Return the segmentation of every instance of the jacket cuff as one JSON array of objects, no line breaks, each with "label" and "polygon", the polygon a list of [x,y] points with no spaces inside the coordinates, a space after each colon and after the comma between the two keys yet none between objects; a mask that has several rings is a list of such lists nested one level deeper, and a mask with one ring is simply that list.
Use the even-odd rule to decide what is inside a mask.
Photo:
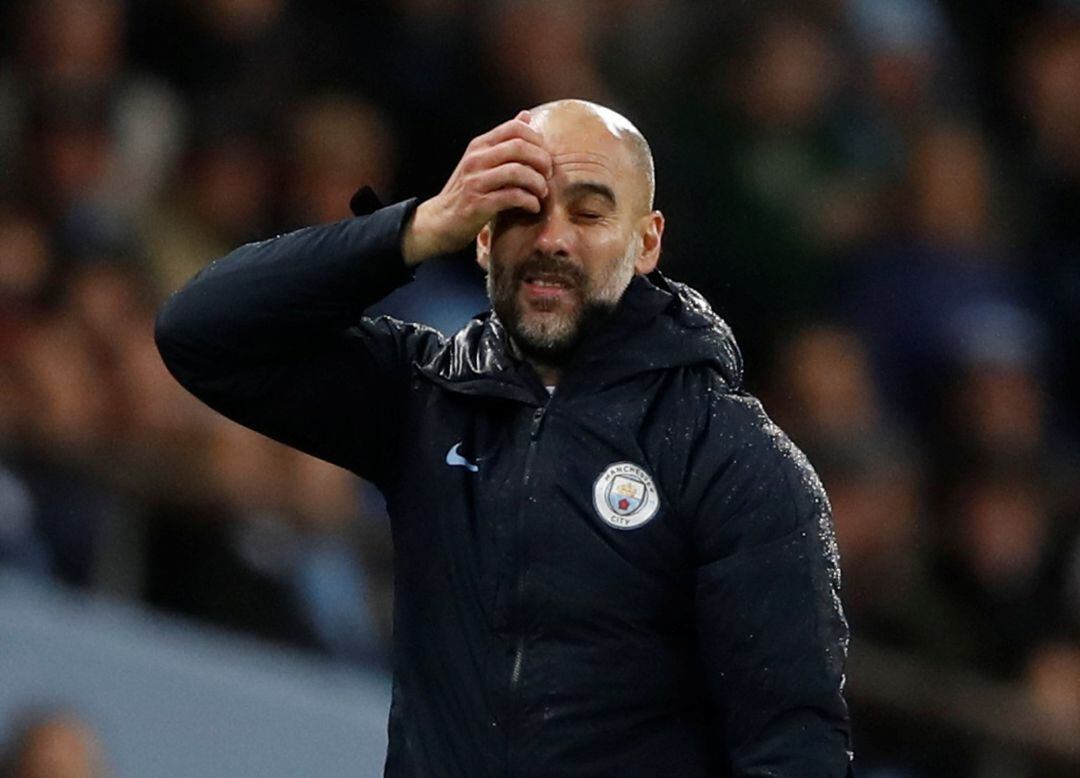
[{"label": "jacket cuff", "polygon": [[374,282],[374,287],[392,289],[413,281],[415,268],[406,265],[402,253],[402,242],[403,232],[418,204],[418,198],[410,199],[380,208],[367,215],[354,217],[356,222],[363,222],[364,245],[369,284]]}]

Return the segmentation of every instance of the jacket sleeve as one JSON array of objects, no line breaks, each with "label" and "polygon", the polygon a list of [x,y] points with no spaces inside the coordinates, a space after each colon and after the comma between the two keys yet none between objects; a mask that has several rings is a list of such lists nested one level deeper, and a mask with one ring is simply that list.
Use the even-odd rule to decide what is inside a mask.
[{"label": "jacket sleeve", "polygon": [[844,778],[852,773],[848,709],[842,695],[848,630],[839,599],[839,569],[830,508],[820,482],[804,456],[765,414],[757,400],[742,394],[714,393],[683,499],[692,521],[697,560],[695,610],[710,694],[718,711],[733,775],[742,778]]},{"label": "jacket sleeve", "polygon": [[362,319],[363,310],[412,278],[400,255],[400,233],[416,204],[408,200],[361,217],[292,232],[270,240],[242,246],[204,269],[164,304],[156,319],[155,338],[164,362],[176,379],[199,399],[231,419],[289,445],[378,481],[396,438],[388,426],[399,417],[413,361],[440,344],[440,336],[432,330],[387,319]]}]

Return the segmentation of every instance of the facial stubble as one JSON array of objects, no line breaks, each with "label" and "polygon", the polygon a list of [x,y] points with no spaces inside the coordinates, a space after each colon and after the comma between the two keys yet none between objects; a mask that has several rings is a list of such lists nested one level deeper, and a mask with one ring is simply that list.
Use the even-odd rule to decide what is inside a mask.
[{"label": "facial stubble", "polygon": [[[588,276],[581,265],[568,258],[555,255],[535,254],[514,267],[508,267],[492,253],[487,289],[494,311],[507,330],[515,346],[527,360],[547,366],[562,366],[569,360],[587,333],[593,330],[609,317],[631,280],[638,253],[634,244],[630,241],[623,255],[613,260],[594,279]],[[542,301],[533,306],[523,301],[520,293],[525,279],[529,274],[555,274],[570,281],[566,294],[574,300],[568,304],[560,302],[545,310]]]}]

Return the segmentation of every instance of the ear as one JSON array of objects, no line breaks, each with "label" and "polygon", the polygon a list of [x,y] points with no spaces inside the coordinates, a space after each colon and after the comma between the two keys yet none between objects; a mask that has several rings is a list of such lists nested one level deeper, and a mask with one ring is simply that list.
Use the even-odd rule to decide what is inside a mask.
[{"label": "ear", "polygon": [[479,232],[476,238],[476,259],[478,264],[485,272],[489,272],[490,262],[491,234],[490,224],[485,224]]},{"label": "ear", "polygon": [[643,275],[652,272],[656,267],[660,258],[662,238],[665,222],[663,215],[660,211],[654,211],[642,218],[641,228],[642,251],[635,263],[635,272]]}]

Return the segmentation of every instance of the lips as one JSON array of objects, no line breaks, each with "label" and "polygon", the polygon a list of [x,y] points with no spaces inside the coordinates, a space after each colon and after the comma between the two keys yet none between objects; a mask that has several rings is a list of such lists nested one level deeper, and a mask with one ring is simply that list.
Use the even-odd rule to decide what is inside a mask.
[{"label": "lips", "polygon": [[577,285],[575,279],[567,274],[555,272],[544,272],[532,271],[523,274],[522,283],[525,298],[532,306],[541,310],[547,310],[549,306],[560,306],[570,296]]},{"label": "lips", "polygon": [[578,267],[567,261],[547,256],[542,256],[532,259],[519,268],[516,275],[524,297],[533,306],[541,310],[549,310],[551,306],[561,305],[569,297],[584,287],[584,276]]},{"label": "lips", "polygon": [[524,283],[540,288],[567,289],[571,288],[575,285],[574,280],[566,275],[551,273],[527,273],[523,279]]}]

